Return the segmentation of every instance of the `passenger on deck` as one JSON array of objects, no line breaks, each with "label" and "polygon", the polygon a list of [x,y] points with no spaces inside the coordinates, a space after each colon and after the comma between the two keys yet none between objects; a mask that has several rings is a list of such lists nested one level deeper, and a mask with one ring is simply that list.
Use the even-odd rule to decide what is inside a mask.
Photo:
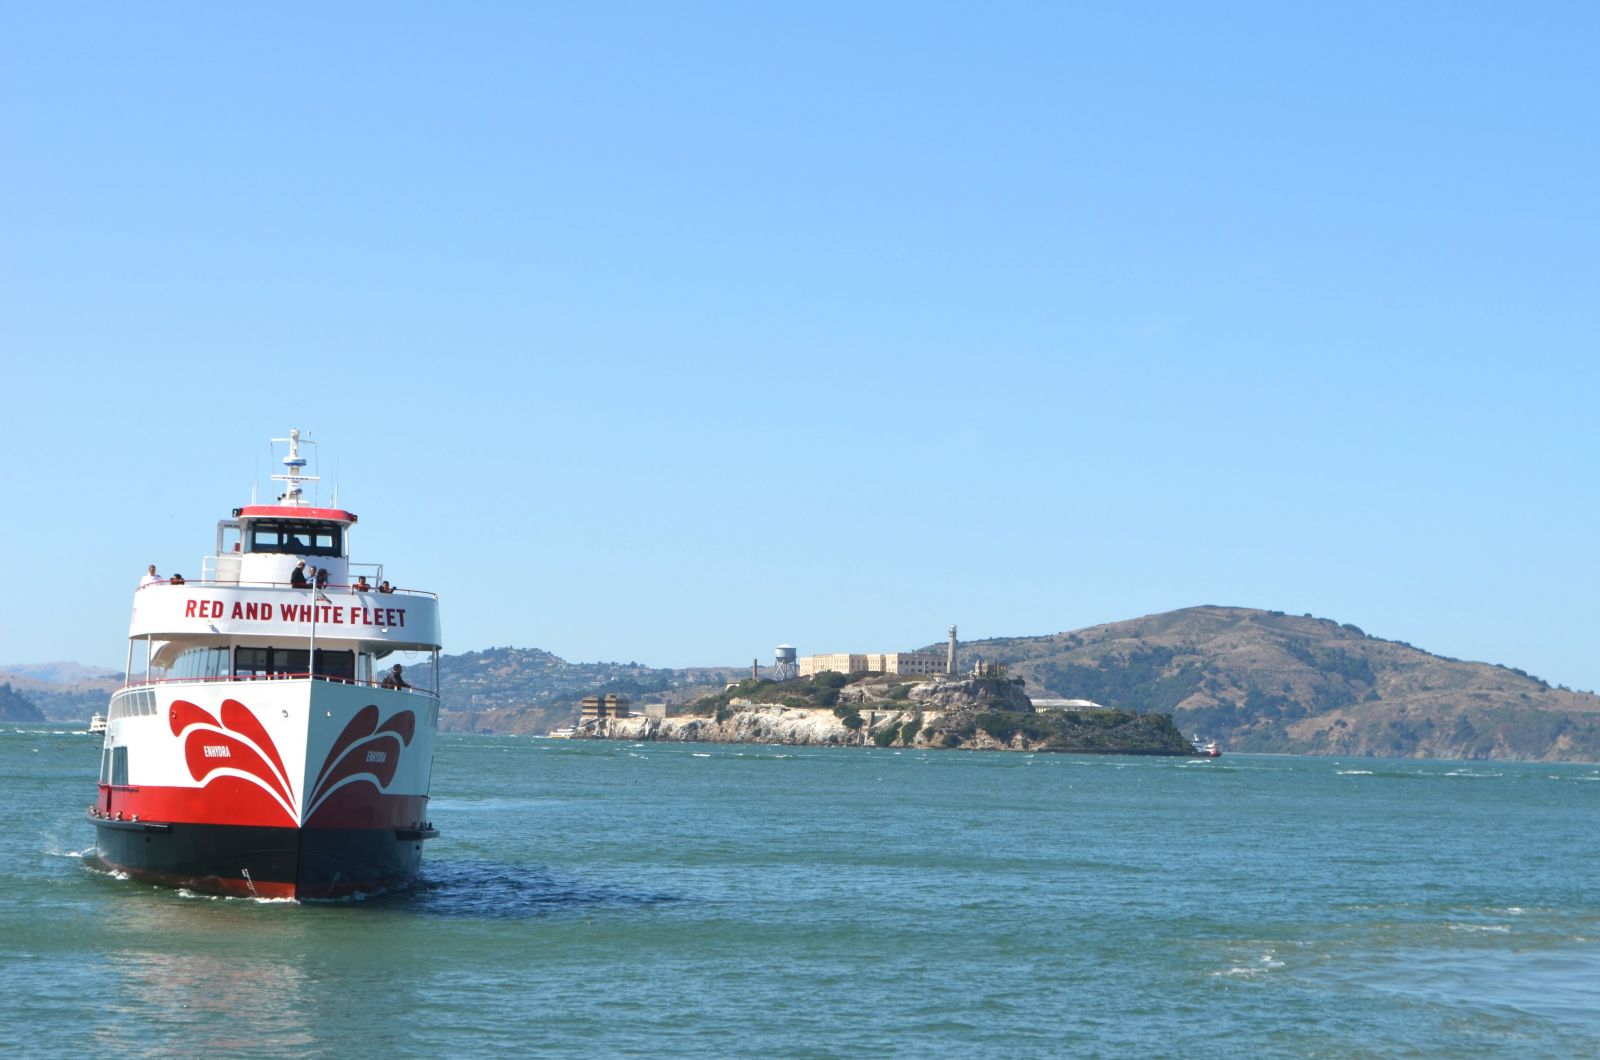
[{"label": "passenger on deck", "polygon": [[152,564],[148,566],[146,575],[142,576],[139,583],[141,587],[159,581],[160,579],[157,573],[156,565]]},{"label": "passenger on deck", "polygon": [[315,578],[315,586],[320,589],[327,586],[329,575],[329,570],[325,567],[317,570]]},{"label": "passenger on deck", "polygon": [[382,593],[392,593],[395,591],[387,580],[383,580],[377,589],[377,592]]},{"label": "passenger on deck", "polygon": [[368,583],[364,575],[359,575],[357,582],[350,586],[352,590],[358,592],[369,592],[373,589]]},{"label": "passenger on deck", "polygon": [[181,573],[174,573],[169,580],[169,584],[178,585],[186,584],[184,579]]},{"label": "passenger on deck", "polygon": [[390,672],[384,676],[380,686],[386,689],[407,689],[411,687],[402,676],[402,665],[395,664]]},{"label": "passenger on deck", "polygon": [[318,574],[318,568],[312,565],[308,565],[305,571],[306,584],[307,588],[313,585]]},{"label": "passenger on deck", "polygon": [[296,565],[290,576],[290,582],[291,586],[300,588],[307,587],[308,583],[305,571],[306,564],[304,560],[299,560]]}]

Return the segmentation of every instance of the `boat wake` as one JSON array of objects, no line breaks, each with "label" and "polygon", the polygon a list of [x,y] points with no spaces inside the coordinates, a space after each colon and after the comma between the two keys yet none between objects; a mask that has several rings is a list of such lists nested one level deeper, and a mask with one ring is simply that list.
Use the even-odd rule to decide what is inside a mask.
[{"label": "boat wake", "polygon": [[491,919],[522,919],[555,915],[596,907],[646,907],[679,900],[668,893],[625,889],[594,881],[559,876],[549,871],[527,866],[468,860],[430,862],[419,880],[405,890],[371,898],[391,908],[403,908],[424,915],[452,918]]}]

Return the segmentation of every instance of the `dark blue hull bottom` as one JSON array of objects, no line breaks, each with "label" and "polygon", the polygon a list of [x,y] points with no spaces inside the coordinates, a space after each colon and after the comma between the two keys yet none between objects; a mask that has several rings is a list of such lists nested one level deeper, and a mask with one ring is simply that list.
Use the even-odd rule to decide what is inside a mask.
[{"label": "dark blue hull bottom", "polygon": [[437,833],[394,829],[301,829],[268,827],[111,821],[90,817],[97,828],[98,858],[108,867],[149,882],[213,894],[266,898],[327,899],[397,889],[413,881],[420,871],[423,840]]}]

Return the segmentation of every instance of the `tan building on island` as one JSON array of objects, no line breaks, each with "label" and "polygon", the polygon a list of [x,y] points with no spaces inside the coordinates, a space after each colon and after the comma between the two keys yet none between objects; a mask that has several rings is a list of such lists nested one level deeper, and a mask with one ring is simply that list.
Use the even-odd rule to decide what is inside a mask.
[{"label": "tan building on island", "polygon": [[942,674],[946,672],[946,658],[934,653],[898,652],[873,654],[839,653],[805,656],[798,659],[798,671],[801,678],[829,671],[847,674],[873,672],[889,674],[924,675]]},{"label": "tan building on island", "polygon": [[630,700],[628,696],[612,693],[604,696],[592,695],[582,698],[580,716],[582,720],[587,720],[608,717],[625,718],[630,716]]},{"label": "tan building on island", "polygon": [[868,671],[866,654],[834,653],[800,657],[798,661],[798,671],[801,678],[829,671],[847,674]]}]

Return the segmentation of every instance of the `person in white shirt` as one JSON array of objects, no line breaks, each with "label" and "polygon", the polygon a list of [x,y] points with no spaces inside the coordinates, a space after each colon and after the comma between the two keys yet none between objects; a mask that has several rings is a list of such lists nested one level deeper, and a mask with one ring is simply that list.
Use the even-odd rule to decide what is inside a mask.
[{"label": "person in white shirt", "polygon": [[156,582],[160,580],[157,574],[155,564],[150,564],[147,570],[147,574],[142,577],[140,581],[140,587]]}]

